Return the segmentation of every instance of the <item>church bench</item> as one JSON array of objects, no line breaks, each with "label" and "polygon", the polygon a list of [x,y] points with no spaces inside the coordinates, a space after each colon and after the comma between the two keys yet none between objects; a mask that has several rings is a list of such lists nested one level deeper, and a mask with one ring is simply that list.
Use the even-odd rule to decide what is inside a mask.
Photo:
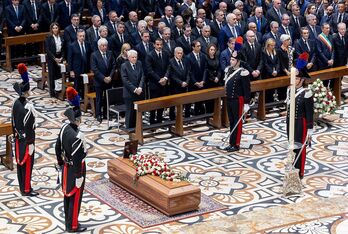
[{"label": "church bench", "polygon": [[[22,35],[18,36],[4,37],[4,45],[6,49],[6,62],[3,66],[3,68],[7,71],[11,72],[12,71],[12,67],[11,62],[12,61],[11,54],[11,46],[35,43],[40,43],[39,45],[40,53],[44,53],[44,42],[49,33],[48,32],[44,32],[42,33],[30,34]],[[29,58],[22,58],[20,60],[26,60]],[[17,58],[16,61],[18,60]]]}]

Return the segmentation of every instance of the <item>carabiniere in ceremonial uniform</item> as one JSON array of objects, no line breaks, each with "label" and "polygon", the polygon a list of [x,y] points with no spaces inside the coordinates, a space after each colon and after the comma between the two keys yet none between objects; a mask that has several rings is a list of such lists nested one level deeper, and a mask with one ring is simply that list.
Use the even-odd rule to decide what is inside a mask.
[{"label": "carabiniere in ceremonial uniform", "polygon": [[21,75],[23,82],[20,84],[15,82],[14,87],[15,91],[19,94],[19,98],[15,100],[12,110],[12,124],[14,136],[15,144],[15,156],[17,164],[17,174],[20,191],[23,196],[36,196],[39,194],[33,191],[31,184],[32,171],[34,162],[35,149],[35,118],[34,113],[35,111],[33,105],[26,100],[29,95],[30,88],[27,67],[22,63],[18,65],[18,70]]},{"label": "carabiniere in ceremonial uniform", "polygon": [[[294,141],[302,144],[302,145],[306,143],[308,137],[309,141],[313,132],[313,120],[314,104],[312,92],[308,88],[304,88],[303,85],[304,79],[310,78],[308,73],[304,71],[300,71],[299,75],[296,79],[295,109],[295,122]],[[295,160],[300,157],[295,164],[295,168],[299,169],[299,177],[302,179],[304,176],[304,172],[306,157],[306,146],[305,144],[300,156],[300,149],[295,149],[294,152],[296,156]],[[287,125],[287,134],[289,138],[289,121],[290,111],[288,111],[286,121]],[[291,108],[289,106],[290,104],[288,100],[288,110]],[[288,89],[288,98],[290,93]],[[289,100],[289,98],[286,99]]]},{"label": "carabiniere in ceremonial uniform", "polygon": [[70,123],[63,125],[57,140],[55,149],[58,163],[62,167],[62,188],[64,196],[64,207],[66,231],[69,232],[81,232],[87,229],[79,225],[78,219],[84,187],[86,172],[85,158],[87,154],[85,139],[83,133],[79,131],[79,125],[81,122],[81,113],[79,105],[79,100],[80,98],[76,91],[71,86],[67,90],[67,95],[69,100],[74,106],[74,108],[70,108],[65,111],[64,115],[68,117]]},{"label": "carabiniere in ceremonial uniform", "polygon": [[[230,124],[230,131],[233,131],[230,136],[229,142],[229,146],[224,149],[229,152],[238,151],[240,148],[240,144],[242,131],[242,127],[243,121],[239,121],[243,114],[249,110],[250,108],[248,104],[250,100],[250,83],[249,74],[248,70],[240,67],[240,53],[233,51],[231,58],[231,66],[229,66],[224,78],[225,82],[225,87],[227,102],[227,108],[228,116]],[[238,125],[233,132],[234,127],[238,124]]]}]

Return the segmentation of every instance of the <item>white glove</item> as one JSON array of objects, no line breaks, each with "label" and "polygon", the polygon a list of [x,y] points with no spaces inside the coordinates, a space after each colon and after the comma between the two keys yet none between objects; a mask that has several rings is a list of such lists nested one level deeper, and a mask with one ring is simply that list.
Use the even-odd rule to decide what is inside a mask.
[{"label": "white glove", "polygon": [[28,149],[29,155],[32,156],[33,156],[34,151],[35,147],[34,144],[29,144]]},{"label": "white glove", "polygon": [[80,188],[81,187],[84,180],[84,177],[79,177],[81,178],[77,178],[75,182],[75,186],[78,188]]},{"label": "white glove", "polygon": [[243,111],[246,112],[250,110],[250,106],[248,104],[244,104]]},{"label": "white glove", "polygon": [[313,129],[308,129],[307,132],[308,137],[311,138],[313,134]]}]

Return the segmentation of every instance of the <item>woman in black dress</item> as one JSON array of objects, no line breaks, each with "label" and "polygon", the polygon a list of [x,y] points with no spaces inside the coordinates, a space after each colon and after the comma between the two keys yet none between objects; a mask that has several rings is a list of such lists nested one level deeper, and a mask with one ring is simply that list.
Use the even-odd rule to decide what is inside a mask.
[{"label": "woman in black dress", "polygon": [[131,49],[131,48],[130,44],[126,43],[124,43],[121,48],[121,52],[119,56],[116,59],[116,65],[115,78],[113,81],[113,87],[122,87],[122,82],[120,74],[121,66],[122,64],[128,60],[127,52]]},{"label": "woman in black dress", "polygon": [[[219,59],[217,55],[217,46],[214,44],[209,44],[207,48],[207,59],[206,68],[204,72],[204,81],[206,88],[210,88],[220,86],[221,84],[221,71],[220,66]],[[206,112],[211,114],[214,110],[214,100],[209,100],[207,101],[206,102]]]},{"label": "woman in black dress", "polygon": [[50,35],[46,38],[45,43],[45,48],[47,55],[48,73],[49,87],[50,97],[55,97],[55,80],[61,78],[60,68],[58,64],[62,63],[64,56],[64,40],[62,36],[60,35],[60,31],[58,23],[53,22],[50,26]]},{"label": "woman in black dress", "polygon": [[[277,77],[280,71],[280,63],[278,55],[275,48],[276,47],[276,43],[274,39],[272,38],[268,38],[265,44],[264,50],[262,52],[262,59],[263,63],[262,78],[264,79],[268,79]],[[266,92],[266,102],[269,103],[274,101],[274,94],[275,90],[269,90],[267,91]]]}]

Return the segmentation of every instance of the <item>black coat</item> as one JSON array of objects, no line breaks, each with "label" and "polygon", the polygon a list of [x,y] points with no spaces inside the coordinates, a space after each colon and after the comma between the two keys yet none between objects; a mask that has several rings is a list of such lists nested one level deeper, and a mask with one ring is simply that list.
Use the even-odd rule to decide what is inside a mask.
[{"label": "black coat", "polygon": [[280,62],[278,56],[278,55],[273,56],[273,58],[264,51],[262,53],[263,68],[262,75],[263,80],[264,79],[271,78],[273,77],[272,73],[274,70],[278,72],[276,73],[279,74],[280,70]]},{"label": "black coat", "polygon": [[262,59],[262,49],[260,44],[255,42],[254,43],[254,52],[252,52],[251,47],[248,42],[245,42],[243,47],[241,51],[242,57],[242,59],[245,63],[245,68],[251,73],[256,70],[259,70],[261,73],[262,71],[263,66]]},{"label": "black coat", "polygon": [[79,74],[88,73],[90,69],[90,62],[91,47],[89,43],[85,42],[85,49],[86,51],[85,56],[82,56],[82,53],[79,45],[77,41],[76,41],[70,45],[68,52],[68,63],[71,71],[74,71],[75,75],[75,77],[79,77],[81,75]]},{"label": "black coat", "polygon": [[113,56],[111,51],[107,51],[106,54],[107,59],[107,63],[104,62],[102,55],[99,50],[97,50],[91,54],[91,70],[93,71],[94,75],[94,83],[95,87],[104,88],[109,88],[111,84],[111,83],[107,84],[104,82],[104,78],[107,77],[113,77],[113,75],[115,71],[116,65],[115,60]]},{"label": "black coat", "polygon": [[46,2],[42,4],[40,16],[41,16],[40,25],[42,31],[49,31],[49,28],[52,22],[57,22],[58,16],[57,4],[53,4],[53,11],[52,16],[49,8],[49,4]]},{"label": "black coat", "polygon": [[127,61],[121,65],[121,76],[123,84],[123,95],[124,99],[138,100],[140,97],[135,93],[134,92],[136,88],[141,87],[143,90],[144,94],[145,80],[142,64],[139,60],[136,64],[136,68],[134,71],[130,63],[131,62]]},{"label": "black coat", "polygon": [[[18,19],[17,17],[14,9],[12,4],[10,5],[8,5],[5,9],[5,17],[7,25],[8,33],[9,36],[13,36],[20,35],[24,34],[26,24],[25,9],[23,5],[19,5],[18,8]],[[15,29],[16,26],[20,26],[24,28],[18,33]]]},{"label": "black coat", "polygon": [[334,63],[334,67],[341,66],[343,66],[347,64],[348,52],[348,36],[346,33],[343,37],[344,43],[343,42],[341,39],[340,35],[338,33],[333,35],[332,39],[334,50],[334,59],[335,57]]},{"label": "black coat", "polygon": [[162,61],[160,58],[157,54],[156,50],[153,50],[147,55],[146,60],[146,66],[148,81],[149,81],[150,95],[155,96],[166,93],[166,87],[161,85],[159,82],[161,78],[165,77],[166,72],[169,64],[170,55],[168,51],[164,50],[161,51],[162,55]]},{"label": "black coat", "polygon": [[170,88],[171,94],[173,94],[182,93],[187,91],[188,85],[186,88],[182,88],[182,83],[185,82],[190,85],[190,68],[189,64],[186,59],[182,59],[183,69],[182,69],[178,63],[175,58],[171,58],[169,64],[166,74],[166,77],[168,77],[170,81]]}]

